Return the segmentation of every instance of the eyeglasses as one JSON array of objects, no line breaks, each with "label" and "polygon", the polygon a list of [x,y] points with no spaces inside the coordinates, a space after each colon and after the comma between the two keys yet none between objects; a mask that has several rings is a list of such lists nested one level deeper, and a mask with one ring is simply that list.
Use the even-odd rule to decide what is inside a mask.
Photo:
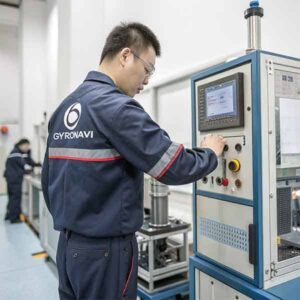
[{"label": "eyeglasses", "polygon": [[133,51],[132,50],[133,56],[137,58],[143,63],[146,74],[146,77],[149,78],[153,75],[155,71],[155,67],[151,64],[147,62],[138,55]]}]

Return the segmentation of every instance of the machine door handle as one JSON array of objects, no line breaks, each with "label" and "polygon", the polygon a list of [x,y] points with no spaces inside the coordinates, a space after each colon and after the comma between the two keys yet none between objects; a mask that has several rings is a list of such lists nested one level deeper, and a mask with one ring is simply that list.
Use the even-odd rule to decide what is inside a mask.
[{"label": "machine door handle", "polygon": [[249,224],[248,228],[249,236],[249,263],[255,265],[256,263],[256,226],[253,224]]}]

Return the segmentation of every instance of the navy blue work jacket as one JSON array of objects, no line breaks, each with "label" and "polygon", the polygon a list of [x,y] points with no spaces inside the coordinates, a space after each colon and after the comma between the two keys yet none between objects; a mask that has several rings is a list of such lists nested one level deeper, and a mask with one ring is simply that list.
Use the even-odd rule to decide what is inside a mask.
[{"label": "navy blue work jacket", "polygon": [[180,144],[171,141],[167,133],[158,126],[144,110],[139,103],[119,90],[114,83],[111,78],[100,72],[92,71],[87,76],[84,82],[61,103],[52,116],[49,122],[49,133],[42,173],[42,184],[45,200],[54,220],[54,229],[59,230],[68,229],[80,234],[91,237],[107,237],[125,235],[139,230],[143,222],[143,173],[147,173],[165,184],[174,185],[179,185],[193,182],[213,171],[217,165],[217,157],[211,149],[186,149]]},{"label": "navy blue work jacket", "polygon": [[40,165],[35,163],[31,157],[31,153],[30,151],[27,153],[23,153],[18,147],[14,147],[14,148],[10,153],[6,161],[5,168],[4,177],[5,177],[8,184],[21,184],[23,179],[23,175],[30,173],[35,166]]}]

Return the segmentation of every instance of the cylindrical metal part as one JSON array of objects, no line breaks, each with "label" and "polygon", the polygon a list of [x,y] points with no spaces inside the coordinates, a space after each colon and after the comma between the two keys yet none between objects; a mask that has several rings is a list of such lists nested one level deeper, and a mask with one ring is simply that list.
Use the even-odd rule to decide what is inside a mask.
[{"label": "cylindrical metal part", "polygon": [[253,51],[251,50],[261,49],[261,20],[259,16],[252,16],[247,19],[248,32],[248,42],[247,51]]},{"label": "cylindrical metal part", "polygon": [[263,8],[257,6],[255,5],[259,3],[254,3],[251,7],[246,10],[245,9],[244,16],[246,20],[247,18],[248,35],[248,39],[247,52],[259,49],[261,49],[261,19],[264,15]]},{"label": "cylindrical metal part", "polygon": [[150,226],[157,227],[162,227],[167,226],[169,225],[168,214],[168,200],[169,190],[168,186],[163,184],[159,182],[153,178],[151,178],[150,183],[151,187],[150,187],[151,207],[151,219]]}]

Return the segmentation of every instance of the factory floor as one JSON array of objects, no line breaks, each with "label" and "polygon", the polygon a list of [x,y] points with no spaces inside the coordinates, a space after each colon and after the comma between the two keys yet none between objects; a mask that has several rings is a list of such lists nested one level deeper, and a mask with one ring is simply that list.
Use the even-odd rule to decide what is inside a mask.
[{"label": "factory floor", "polygon": [[[39,239],[26,223],[11,224],[10,222],[4,220],[6,210],[7,196],[0,195],[0,300],[50,300],[59,300],[58,291],[57,272],[55,264],[50,261],[46,261],[45,258],[38,258],[32,255],[43,251]],[[188,299],[188,296],[186,296],[180,299]],[[136,300],[141,300],[138,296]]]},{"label": "factory floor", "polygon": [[11,300],[42,300],[58,300],[57,282],[56,271],[51,262],[46,262],[44,258],[37,259],[32,257],[32,254],[43,251],[38,238],[31,230],[28,225],[24,223],[12,224],[4,220],[5,211],[7,200],[7,196],[0,196],[0,299]]}]

